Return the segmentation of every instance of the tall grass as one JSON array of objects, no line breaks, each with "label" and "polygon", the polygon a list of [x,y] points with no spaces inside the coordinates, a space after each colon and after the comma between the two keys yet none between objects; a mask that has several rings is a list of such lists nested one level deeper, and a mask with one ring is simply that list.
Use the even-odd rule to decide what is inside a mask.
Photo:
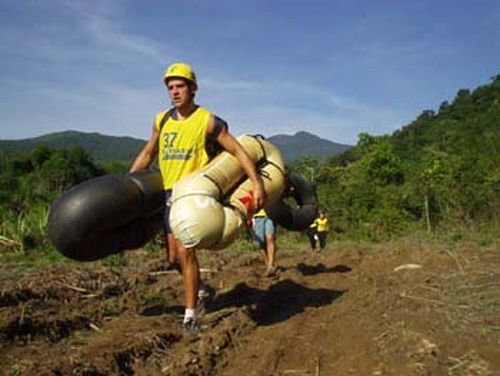
[{"label": "tall grass", "polygon": [[33,205],[30,209],[26,209],[18,213],[11,211],[2,211],[0,222],[2,223],[0,230],[0,235],[11,240],[19,245],[18,251],[26,251],[37,248],[39,249],[47,246],[48,242],[46,234],[46,226],[49,209],[47,205],[41,204]]},{"label": "tall grass", "polygon": [[0,261],[7,263],[21,264],[27,266],[37,266],[64,262],[68,261],[52,247],[47,236],[46,227],[49,210],[49,205],[42,203],[30,205],[32,206],[17,212],[10,210],[2,210],[0,216],[0,235],[4,241],[0,243]]}]

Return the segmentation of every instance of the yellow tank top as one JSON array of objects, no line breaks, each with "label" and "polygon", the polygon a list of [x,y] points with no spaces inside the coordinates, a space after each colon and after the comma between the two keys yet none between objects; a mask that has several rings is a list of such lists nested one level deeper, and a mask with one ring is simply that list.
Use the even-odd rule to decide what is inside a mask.
[{"label": "yellow tank top", "polygon": [[266,217],[267,215],[267,214],[264,208],[262,208],[252,216],[255,218],[260,217]]},{"label": "yellow tank top", "polygon": [[[211,114],[208,110],[198,107],[187,119],[181,120],[176,120],[171,117],[167,120],[160,132],[159,143],[159,166],[163,181],[164,190],[172,189],[173,185],[179,180],[190,173],[199,169],[205,165],[209,159],[205,149],[205,144],[208,124]],[[156,115],[155,122],[156,129],[160,130],[160,123],[166,111],[162,111]]]},{"label": "yellow tank top", "polygon": [[326,217],[322,219],[320,218],[315,218],[317,219],[313,222],[316,223],[317,231],[319,232],[323,232],[328,231],[328,220]]}]

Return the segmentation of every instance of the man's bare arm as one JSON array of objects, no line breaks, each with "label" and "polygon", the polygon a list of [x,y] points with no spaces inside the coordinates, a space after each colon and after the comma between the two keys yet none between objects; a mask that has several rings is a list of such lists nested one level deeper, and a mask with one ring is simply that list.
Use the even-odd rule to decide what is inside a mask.
[{"label": "man's bare arm", "polygon": [[148,169],[150,165],[158,153],[158,149],[159,133],[153,124],[151,135],[145,145],[136,157],[131,166],[128,172],[134,172]]},{"label": "man's bare arm", "polygon": [[[265,203],[266,195],[261,177],[257,172],[254,164],[248,155],[233,135],[228,132],[227,128],[223,128],[220,132],[216,140],[224,149],[237,158],[246,174],[252,182],[254,190],[253,191],[254,204],[257,209],[262,207]],[[210,130],[210,124],[209,126],[209,132]]]}]

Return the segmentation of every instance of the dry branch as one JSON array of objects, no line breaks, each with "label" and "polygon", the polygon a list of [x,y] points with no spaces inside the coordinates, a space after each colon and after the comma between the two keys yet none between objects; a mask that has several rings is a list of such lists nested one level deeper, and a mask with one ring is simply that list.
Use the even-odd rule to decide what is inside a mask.
[{"label": "dry branch", "polygon": [[98,332],[102,332],[102,331],[99,327],[92,323],[89,323],[89,327],[94,330]]},{"label": "dry branch", "polygon": [[170,270],[166,271],[162,271],[150,272],[148,274],[151,276],[155,276],[171,274],[178,274],[179,272],[175,270]]},{"label": "dry branch", "polygon": [[299,369],[297,370],[292,369],[288,370],[284,370],[283,373],[286,374],[309,374],[309,370]]},{"label": "dry branch", "polygon": [[11,248],[19,247],[19,248],[21,247],[21,243],[15,240],[7,238],[8,237],[2,236],[0,234],[0,245]]},{"label": "dry branch", "polygon": [[465,273],[464,272],[462,267],[458,259],[452,252],[447,249],[444,250],[448,253],[449,256],[453,258],[456,263],[461,274]]},{"label": "dry branch", "polygon": [[62,282],[56,282],[59,284],[65,287],[70,289],[81,293],[89,294],[91,293],[89,290],[75,286],[70,285]]},{"label": "dry branch", "polygon": [[442,305],[448,305],[447,303],[440,301],[432,299],[421,297],[409,295],[408,295],[404,292],[400,294],[401,297],[419,301],[427,302]]},{"label": "dry branch", "polygon": [[[180,273],[176,270],[164,270],[166,271],[161,271],[149,272],[148,274],[151,276],[155,276],[173,274],[178,274]],[[216,273],[217,271],[213,269],[200,268],[200,273]]]},{"label": "dry branch", "polygon": [[411,270],[418,269],[422,268],[422,265],[418,264],[404,264],[399,266],[398,266],[393,269],[394,273],[395,272],[402,270]]}]

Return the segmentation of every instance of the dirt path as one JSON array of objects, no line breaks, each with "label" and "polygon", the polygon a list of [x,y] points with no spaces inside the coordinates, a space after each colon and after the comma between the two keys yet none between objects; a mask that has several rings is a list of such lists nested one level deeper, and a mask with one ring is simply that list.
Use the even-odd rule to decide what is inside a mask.
[{"label": "dirt path", "polygon": [[159,255],[138,251],[129,253],[129,266],[120,270],[59,267],[9,277],[7,270],[3,271],[0,301],[0,374],[11,375],[338,375],[500,375],[500,255],[495,247],[483,248],[473,245],[464,245],[451,249],[407,240],[398,243],[348,249],[330,249],[319,255],[308,251],[279,253],[279,274],[271,279],[262,276],[263,268],[256,253],[239,253],[228,250],[214,254],[202,253],[204,278],[217,292],[202,320],[202,335],[193,337],[185,336],[180,327],[183,311],[181,281],[177,274],[161,273]]}]

